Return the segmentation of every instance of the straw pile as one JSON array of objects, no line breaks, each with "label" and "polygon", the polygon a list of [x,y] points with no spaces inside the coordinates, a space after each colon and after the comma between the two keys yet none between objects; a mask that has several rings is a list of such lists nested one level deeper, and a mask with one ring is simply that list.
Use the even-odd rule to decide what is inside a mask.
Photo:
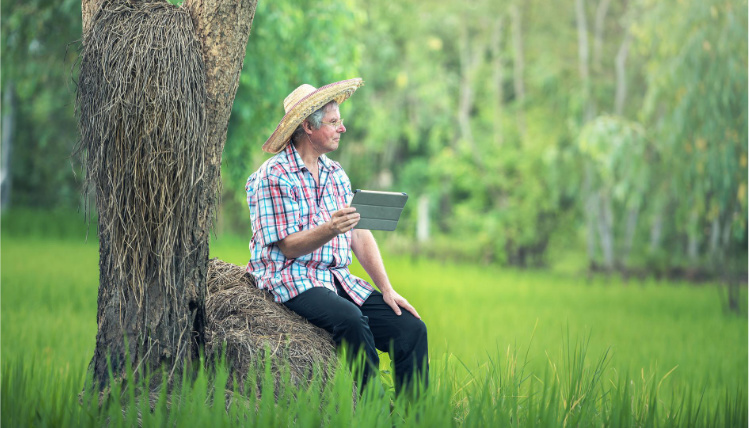
[{"label": "straw pile", "polygon": [[[297,385],[303,385],[311,378],[313,367],[317,364],[323,371],[323,376],[329,375],[327,371],[336,357],[335,349],[330,334],[308,322],[282,305],[274,302],[269,293],[256,287],[254,279],[244,268],[212,258],[208,270],[206,308],[207,319],[205,339],[206,355],[214,359],[223,351],[232,373],[241,389],[245,382],[248,371],[264,360],[266,349],[271,351],[272,371],[277,382],[283,365],[289,367],[291,381]],[[261,379],[255,379],[259,386]]]}]

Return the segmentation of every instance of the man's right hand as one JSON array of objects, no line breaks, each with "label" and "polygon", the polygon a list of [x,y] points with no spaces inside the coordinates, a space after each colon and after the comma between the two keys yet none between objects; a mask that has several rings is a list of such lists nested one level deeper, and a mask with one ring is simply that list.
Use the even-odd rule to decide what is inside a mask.
[{"label": "man's right hand", "polygon": [[330,228],[336,235],[348,232],[354,228],[360,219],[360,214],[356,213],[356,209],[352,207],[347,206],[344,208],[336,211],[332,214],[331,219],[328,223]]},{"label": "man's right hand", "polygon": [[316,250],[338,235],[349,231],[354,228],[360,219],[360,214],[356,213],[356,209],[351,207],[346,207],[331,214],[331,220],[317,227],[293,233],[278,241],[278,245],[286,258],[295,258],[312,252]]}]

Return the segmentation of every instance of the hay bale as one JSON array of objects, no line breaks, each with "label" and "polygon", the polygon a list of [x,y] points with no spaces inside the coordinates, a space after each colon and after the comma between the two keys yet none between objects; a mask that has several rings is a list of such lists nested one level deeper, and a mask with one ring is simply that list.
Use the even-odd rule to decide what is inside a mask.
[{"label": "hay bale", "polygon": [[[225,356],[230,369],[240,388],[244,388],[246,377],[251,368],[264,361],[265,349],[270,348],[273,373],[277,384],[284,364],[289,367],[292,382],[296,385],[306,384],[311,378],[315,364],[322,368],[323,382],[329,374],[329,370],[336,357],[335,347],[330,334],[310,323],[284,306],[275,302],[269,292],[256,287],[254,278],[244,268],[213,258],[209,263],[207,283],[205,345],[207,358],[215,360],[224,348]],[[262,381],[258,377],[257,386]]]}]

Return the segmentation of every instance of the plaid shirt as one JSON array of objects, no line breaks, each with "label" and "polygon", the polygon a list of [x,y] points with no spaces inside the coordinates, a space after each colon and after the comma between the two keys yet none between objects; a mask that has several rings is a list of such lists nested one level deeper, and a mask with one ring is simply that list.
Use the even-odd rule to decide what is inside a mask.
[{"label": "plaid shirt", "polygon": [[286,258],[276,243],[291,234],[316,227],[330,220],[333,212],[344,207],[353,195],[349,179],[339,164],[322,155],[318,161],[320,186],[317,185],[293,144],[288,144],[285,149],[265,162],[247,181],[246,189],[253,233],[250,243],[251,258],[246,269],[257,279],[258,287],[270,290],[276,301],[282,303],[313,287],[324,287],[336,292],[333,276],[337,278],[353,301],[360,305],[368,298],[373,289],[371,285],[350,273],[348,267],[352,261],[351,252],[352,231],[340,234],[313,252],[293,259]]}]

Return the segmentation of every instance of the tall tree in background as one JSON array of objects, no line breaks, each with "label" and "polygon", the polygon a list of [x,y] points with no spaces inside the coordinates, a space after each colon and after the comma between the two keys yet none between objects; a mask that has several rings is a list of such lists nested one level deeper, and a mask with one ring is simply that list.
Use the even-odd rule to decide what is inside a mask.
[{"label": "tall tree in background", "polygon": [[2,68],[0,87],[3,93],[3,148],[10,152],[3,152],[3,163],[8,162],[7,176],[3,183],[3,209],[8,203],[19,207],[48,208],[75,208],[80,200],[71,166],[70,154],[77,140],[71,97],[75,84],[69,76],[77,57],[75,50],[70,44],[81,36],[80,0],[32,0],[21,2],[2,0],[2,13],[0,17]]},{"label": "tall tree in background", "polygon": [[[82,0],[83,52],[79,96],[83,148],[88,149],[88,177],[96,186],[96,200],[99,217],[100,273],[96,350],[91,364],[96,381],[102,386],[108,382],[108,367],[117,376],[121,376],[127,366],[155,369],[165,366],[170,380],[197,356],[203,340],[204,312],[210,231],[215,212],[220,183],[221,158],[231,108],[238,84],[256,3],[252,0],[195,0],[186,2],[178,14],[163,14],[177,7],[157,2],[144,13],[131,4],[92,0]],[[187,22],[187,34],[164,32],[166,38],[153,37],[150,41],[159,45],[132,46],[133,54],[127,51],[128,41],[122,33],[104,34],[110,26],[104,19],[131,19],[133,27],[146,25],[158,12],[173,22]],[[164,62],[177,61],[176,67],[192,67],[199,75],[184,74],[186,81],[175,82],[170,78],[175,71],[156,62],[126,61],[123,70],[110,70],[105,80],[96,81],[98,67],[107,67],[130,54],[152,55],[154,51],[168,51],[174,38],[187,37],[186,50]],[[88,132],[90,120],[108,120],[100,105],[113,109],[122,109],[122,114],[112,119],[126,122],[105,124],[105,133]],[[145,73],[143,92],[119,93],[120,88],[98,88],[90,85],[113,85],[137,83]],[[197,93],[204,101],[181,110],[169,110],[182,103],[190,93]],[[189,119],[160,115],[161,110],[199,112]],[[194,130],[192,137],[199,138],[194,146],[174,124]],[[123,103],[121,99],[97,99],[96,94],[119,94],[132,102]],[[159,85],[174,84],[181,92],[159,93]],[[198,40],[198,63],[190,63],[194,43],[189,40]],[[148,165],[128,164],[129,159],[153,159]],[[96,43],[111,48],[97,56]],[[114,81],[118,75],[130,76],[126,83]],[[129,63],[154,68],[149,69],[127,68]],[[148,182],[148,177],[162,177],[164,182]]]},{"label": "tall tree in background", "polygon": [[584,169],[581,190],[583,200],[588,258],[591,267],[609,270],[625,267],[631,250],[647,188],[641,184],[651,176],[649,167],[654,160],[645,146],[645,136],[641,125],[626,119],[627,83],[629,77],[625,68],[632,38],[630,26],[638,17],[638,8],[627,2],[575,0],[575,7],[578,47],[578,63],[581,85],[581,113],[578,142],[578,147]]},{"label": "tall tree in background", "polygon": [[653,195],[662,201],[654,218],[673,219],[667,224],[659,221],[658,239],[653,242],[654,251],[669,246],[673,264],[695,264],[724,259],[730,251],[746,245],[747,171],[747,1],[726,2],[711,0],[702,2],[669,4],[645,2],[648,7],[647,19],[635,27],[638,45],[647,47],[648,88],[643,117],[654,139],[662,149],[667,175],[663,176],[662,191]]}]

